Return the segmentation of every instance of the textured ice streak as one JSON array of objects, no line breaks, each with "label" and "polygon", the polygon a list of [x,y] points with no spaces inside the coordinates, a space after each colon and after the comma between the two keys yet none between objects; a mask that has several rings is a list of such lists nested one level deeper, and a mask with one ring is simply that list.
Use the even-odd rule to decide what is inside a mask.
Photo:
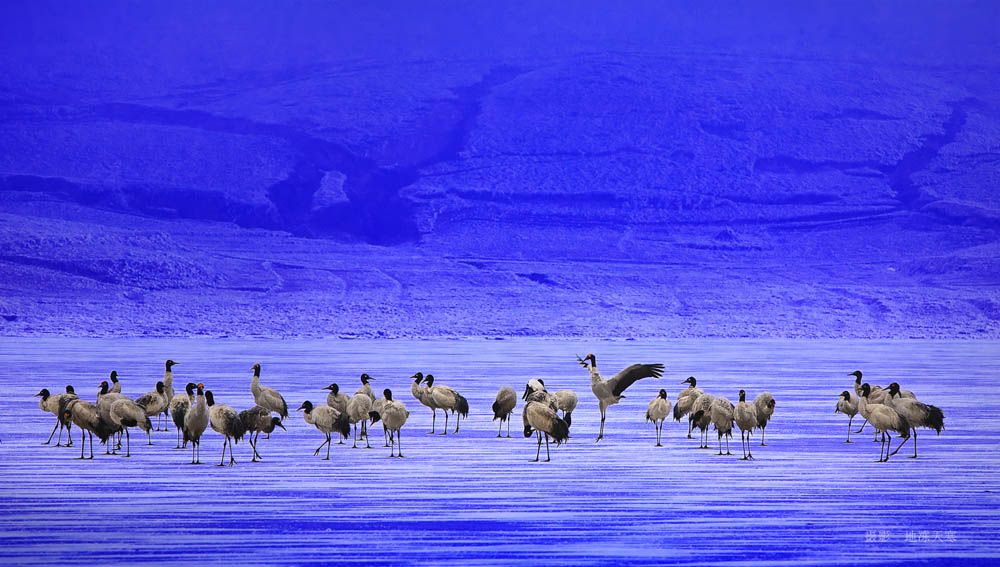
[{"label": "textured ice streak", "polygon": [[[4,417],[0,440],[0,559],[5,565],[64,565],[235,562],[247,565],[438,563],[460,565],[493,565],[519,562],[593,564],[623,561],[639,563],[904,564],[931,558],[1000,559],[998,450],[990,429],[1000,415],[995,378],[1000,350],[995,342],[731,341],[312,341],[16,339],[0,343],[0,411]],[[295,408],[305,399],[321,401],[331,380],[353,393],[363,370],[376,378],[376,387],[391,387],[413,414],[402,435],[406,459],[388,459],[388,449],[357,450],[334,445],[330,462],[310,456],[322,437],[296,414],[270,441],[260,441],[264,463],[250,464],[247,444],[237,445],[235,468],[216,468],[223,439],[212,431],[205,434],[202,467],[187,466],[190,453],[173,450],[174,432],[155,434],[152,448],[136,437],[131,460],[98,454],[94,461],[74,461],[79,449],[41,447],[54,418],[42,415],[30,395],[71,383],[90,400],[109,369],[119,370],[126,394],[137,395],[150,389],[167,357],[180,361],[174,382],[203,381],[220,401],[240,409],[251,406],[251,363],[263,363],[262,382],[281,391]],[[699,451],[679,423],[666,424],[663,449],[655,449],[653,427],[642,422],[646,404],[664,386],[674,400],[682,379],[694,374],[705,391],[733,398],[742,387],[752,396],[766,387],[778,400],[766,447],[755,447],[756,461],[748,463],[710,451]],[[852,383],[847,373],[858,368],[879,385],[895,380],[945,411],[947,429],[940,438],[921,432],[918,459],[905,459],[906,448],[887,464],[874,463],[879,449],[867,432],[845,445],[846,419],[832,411],[839,393]],[[511,439],[496,439],[489,407],[500,385],[521,389],[529,377],[542,377],[551,388],[571,388],[581,394],[569,444],[554,450],[551,464],[533,464],[534,443],[520,436],[517,411]],[[586,373],[574,362],[574,353],[595,352],[605,373],[637,361],[667,363],[664,379],[637,382],[622,403],[609,409],[605,441],[594,445],[599,418]],[[410,397],[407,376],[420,369],[467,396],[473,411],[457,437],[429,437],[430,414]],[[908,532],[927,535],[929,542],[906,542]],[[377,426],[372,443],[381,445]]]}]

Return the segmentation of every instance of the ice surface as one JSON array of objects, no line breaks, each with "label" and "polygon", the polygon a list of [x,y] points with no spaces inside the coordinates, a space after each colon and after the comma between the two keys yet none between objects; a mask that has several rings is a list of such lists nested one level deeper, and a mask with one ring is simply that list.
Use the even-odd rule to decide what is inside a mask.
[{"label": "ice surface", "polygon": [[[0,439],[0,559],[5,565],[190,564],[298,565],[307,563],[496,565],[518,563],[609,564],[919,564],[927,561],[981,564],[1000,561],[998,449],[992,429],[1000,413],[995,381],[999,349],[994,341],[826,341],[724,340],[628,341],[562,340],[304,341],[172,339],[8,339],[0,343],[0,411],[4,417]],[[296,414],[268,441],[260,441],[264,463],[250,463],[247,444],[236,446],[237,467],[216,468],[222,437],[206,432],[202,467],[188,466],[189,452],[173,450],[174,432],[155,434],[152,448],[137,438],[131,460],[97,454],[93,461],[74,460],[79,448],[41,447],[53,424],[31,397],[42,387],[60,389],[69,382],[88,400],[111,368],[118,370],[126,395],[144,394],[162,374],[162,359],[176,359],[175,384],[203,380],[220,402],[242,409],[251,406],[251,364],[262,362],[262,384],[279,389],[294,408],[305,399],[324,400],[323,386],[335,381],[351,394],[362,371],[375,376],[376,391],[389,386],[412,412],[401,438],[407,459],[388,459],[388,449],[334,446],[330,462],[311,457],[322,437]],[[666,423],[663,449],[654,448],[654,428],[642,421],[646,405],[663,386],[673,402],[690,374],[705,391],[735,399],[739,390],[772,392],[778,404],[763,447],[753,446],[756,461],[746,462],[710,451],[699,451],[682,424]],[[921,429],[918,459],[906,459],[908,446],[886,464],[875,463],[878,449],[867,429],[844,445],[847,418],[832,412],[839,393],[853,384],[847,373],[860,367],[874,384],[896,380],[945,412],[947,428],[940,437]],[[509,439],[496,439],[489,406],[501,385],[518,389],[531,377],[542,377],[551,388],[571,388],[580,394],[569,443],[552,451],[552,463],[532,464],[534,441],[521,437],[518,407]],[[594,445],[600,415],[586,375],[573,356],[593,351],[606,377],[631,362],[666,362],[663,379],[639,381],[608,414],[606,438]],[[420,369],[467,396],[472,410],[457,436],[429,437],[430,413],[410,397],[408,376]]]}]

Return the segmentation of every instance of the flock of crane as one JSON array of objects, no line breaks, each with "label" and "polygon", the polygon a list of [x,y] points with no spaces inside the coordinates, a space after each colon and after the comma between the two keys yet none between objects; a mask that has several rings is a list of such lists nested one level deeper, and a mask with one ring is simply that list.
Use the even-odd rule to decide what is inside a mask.
[{"label": "flock of crane", "polygon": [[[81,431],[81,459],[85,459],[85,435],[89,435],[92,460],[94,434],[106,447],[105,454],[117,454],[125,437],[125,457],[131,456],[129,429],[136,427],[147,433],[147,444],[152,444],[153,417],[157,418],[155,431],[167,431],[168,419],[173,421],[177,432],[176,450],[191,444],[191,464],[200,464],[201,437],[209,427],[224,436],[222,458],[218,466],[224,466],[228,447],[230,467],[236,463],[232,446],[248,436],[253,463],[261,459],[258,447],[260,433],[268,437],[289,415],[287,403],[277,390],[260,385],[261,364],[254,364],[251,389],[256,405],[240,412],[227,405],[215,403],[214,394],[201,383],[188,382],[183,393],[174,393],[172,368],[178,363],[167,359],[163,378],[153,390],[133,400],[122,394],[117,372],[101,383],[96,405],[79,398],[70,384],[64,393],[52,395],[47,388],[38,393],[40,409],[58,417],[46,445],[59,430],[56,446],[61,446],[62,430],[67,429],[68,446],[72,446],[71,428],[75,424]],[[700,430],[699,448],[708,449],[709,426],[715,427],[720,455],[732,455],[728,446],[735,426],[741,430],[742,460],[752,460],[751,437],[755,429],[761,432],[760,446],[766,446],[763,435],[777,404],[770,392],[762,392],[749,402],[743,389],[735,405],[726,398],[702,392],[693,376],[680,383],[688,385],[673,405],[663,388],[649,403],[644,417],[655,426],[656,446],[661,447],[662,425],[671,415],[676,422],[687,416],[689,440],[695,427]],[[382,421],[385,446],[390,448],[390,457],[403,457],[400,432],[411,414],[387,387],[377,399],[371,386],[372,376],[361,374],[361,388],[351,397],[341,392],[336,382],[322,388],[329,391],[324,405],[305,400],[300,406],[305,421],[326,436],[314,453],[315,457],[326,446],[325,460],[329,460],[333,434],[339,435],[338,445],[353,436],[353,448],[358,448],[359,437],[371,449],[367,427]],[[886,462],[913,436],[915,458],[917,426],[942,431],[944,416],[939,408],[919,402],[911,391],[901,389],[895,381],[885,389],[862,382],[862,372],[855,371],[854,393],[843,391],[834,410],[849,416],[847,444],[850,440],[853,417],[860,412],[866,423],[871,423],[882,443],[878,462]],[[579,398],[571,389],[548,392],[542,379],[531,379],[524,387],[522,417],[524,437],[537,437],[535,462],[539,461],[543,438],[549,462],[551,439],[558,447],[570,437],[569,431]],[[633,364],[606,380],[599,374],[595,355],[589,354],[576,360],[589,371],[592,391],[600,403],[601,423],[597,442],[603,440],[606,410],[624,398],[625,390],[640,379],[662,377],[663,364]],[[432,434],[436,434],[436,411],[442,410],[446,419],[441,435],[448,435],[449,416],[455,416],[455,435],[459,432],[461,419],[469,414],[469,402],[453,388],[435,383],[434,375],[413,374],[410,394],[432,412]],[[517,405],[517,393],[511,386],[502,387],[492,406],[494,421],[500,421],[497,437],[501,437],[505,421],[510,438],[510,419]],[[896,432],[902,440],[891,454],[891,432]],[[722,438],[726,438],[726,452],[722,451]]]}]

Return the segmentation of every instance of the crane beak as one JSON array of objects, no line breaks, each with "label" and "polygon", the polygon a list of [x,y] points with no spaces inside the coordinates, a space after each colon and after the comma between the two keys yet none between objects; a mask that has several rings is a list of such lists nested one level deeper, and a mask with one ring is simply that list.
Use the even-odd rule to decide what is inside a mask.
[{"label": "crane beak", "polygon": [[326,390],[331,390],[332,392],[332,387],[330,386],[328,386],[321,389]]},{"label": "crane beak", "polygon": [[284,425],[280,422],[276,424],[277,426],[286,431],[288,430],[283,426]]}]

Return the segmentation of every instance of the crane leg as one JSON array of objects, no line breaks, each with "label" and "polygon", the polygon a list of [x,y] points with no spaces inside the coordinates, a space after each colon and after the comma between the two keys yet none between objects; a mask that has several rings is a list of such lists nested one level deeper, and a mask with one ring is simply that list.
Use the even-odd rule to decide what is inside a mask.
[{"label": "crane leg", "polygon": [[51,442],[51,438],[55,435],[56,431],[56,429],[60,427],[61,423],[60,424],[59,420],[57,416],[57,422],[50,435],[50,436],[47,441],[42,444],[43,445],[47,445]]},{"label": "crane leg", "polygon": [[371,449],[371,447],[369,441],[369,436],[366,434],[364,438],[366,442],[366,448]]},{"label": "crane leg", "polygon": [[89,433],[90,441],[90,455],[89,459],[93,459],[94,458],[93,453],[93,433],[91,432]]},{"label": "crane leg", "polygon": [[764,441],[764,436],[766,428],[766,425],[761,427],[762,436],[760,446],[766,446],[765,442]]},{"label": "crane leg", "polygon": [[62,431],[64,427],[58,417],[57,416],[57,427],[59,428],[59,432],[58,434],[56,447],[62,447],[61,440]]},{"label": "crane leg", "polygon": [[604,408],[601,408],[601,419],[600,430],[599,435],[594,443],[601,441],[603,437],[603,432],[606,416]]},{"label": "crane leg", "polygon": [[719,433],[718,438],[718,443],[719,449],[717,455],[723,455],[722,451],[721,450],[721,443],[722,435],[723,434]]},{"label": "crane leg", "polygon": [[151,432],[150,430],[146,430],[148,442],[147,445],[153,445],[151,441]]},{"label": "crane leg", "polygon": [[536,459],[531,462],[538,462],[540,457],[541,437],[541,433],[537,431],[536,432],[538,442],[537,446],[538,448],[536,452]]},{"label": "crane leg", "polygon": [[446,418],[446,420],[442,434],[438,434],[441,435],[447,435],[448,419],[449,415],[447,410],[444,410],[443,412]]},{"label": "crane leg", "polygon": [[911,457],[907,457],[910,458],[917,458],[917,433],[915,428],[912,428],[914,444],[914,455]]},{"label": "crane leg", "polygon": [[498,432],[498,433],[496,437],[499,438],[503,435],[501,435],[503,428],[503,421],[502,419],[499,425]]},{"label": "crane leg", "polygon": [[396,455],[400,458],[404,457],[401,451],[401,428],[396,431],[396,438],[395,438],[398,451],[398,455]]},{"label": "crane leg", "polygon": [[123,457],[130,457],[130,437],[127,426],[125,429],[125,433],[127,444],[127,454]]},{"label": "crane leg", "polygon": [[259,431],[257,431],[254,438],[254,442],[253,449],[254,447],[254,452],[259,460],[262,460],[262,458],[257,450],[257,444],[259,440]]},{"label": "crane leg", "polygon": [[327,451],[326,458],[323,460],[329,460],[330,456],[330,450],[332,443],[332,438],[330,433],[326,433],[326,440],[325,442],[327,447]]},{"label": "crane leg", "polygon": [[731,436],[731,434],[730,433],[727,437],[727,450],[726,455],[732,455],[732,454],[729,447],[729,443]]},{"label": "crane leg", "polygon": [[546,462],[550,462],[549,441],[549,437],[547,433],[545,435],[546,448],[547,452],[547,457]]},{"label": "crane leg", "polygon": [[220,462],[217,466],[221,467],[224,466],[224,459],[226,451],[226,445],[228,441],[228,437],[227,436],[225,440],[224,440],[222,456],[220,460]]},{"label": "crane leg", "polygon": [[234,441],[227,436],[227,440],[229,441],[229,449],[230,459],[229,466],[233,466],[234,464],[238,464],[234,457],[233,450]]},{"label": "crane leg", "polygon": [[385,443],[384,446],[390,446],[391,437],[389,432],[386,428],[384,424],[383,425],[384,439]]},{"label": "crane leg", "polygon": [[462,414],[456,413],[456,428],[453,434],[457,434],[459,431],[460,425],[461,415]]},{"label": "crane leg", "polygon": [[690,434],[692,433],[693,421],[692,421],[689,416],[689,427],[687,437],[689,439],[693,439],[692,435]]},{"label": "crane leg", "polygon": [[856,431],[854,432],[856,433],[861,433],[868,422],[866,418],[860,429]]},{"label": "crane leg", "polygon": [[847,441],[846,439],[845,443],[852,443],[850,440],[850,436],[852,428],[851,424],[854,416],[850,416],[848,428]]},{"label": "crane leg", "polygon": [[435,433],[436,425],[436,409],[432,408],[432,431],[427,434],[433,434]]},{"label": "crane leg", "polygon": [[352,448],[358,448],[356,443],[357,441],[357,424],[355,424],[354,427],[353,444]]},{"label": "crane leg", "polygon": [[507,421],[507,433],[506,437],[508,438],[512,437],[510,435],[510,414],[508,414]]},{"label": "crane leg", "polygon": [[196,442],[192,441],[192,458],[190,463],[188,464],[196,464],[195,461],[195,456]]},{"label": "crane leg", "polygon": [[[84,459],[84,450],[86,446],[86,439],[85,434],[82,429],[81,432],[81,454],[79,458],[80,460]],[[92,438],[91,440],[91,447],[92,445]]]}]

